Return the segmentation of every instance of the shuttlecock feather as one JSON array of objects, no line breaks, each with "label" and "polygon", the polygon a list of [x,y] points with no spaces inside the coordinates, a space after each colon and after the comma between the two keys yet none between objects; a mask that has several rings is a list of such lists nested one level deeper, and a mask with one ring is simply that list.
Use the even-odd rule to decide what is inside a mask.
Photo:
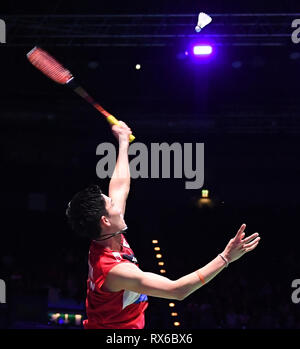
[{"label": "shuttlecock feather", "polygon": [[200,32],[202,28],[203,28],[207,25],[212,21],[212,18],[208,15],[202,12],[200,12],[198,16],[198,21],[196,26],[195,29],[196,32]]}]

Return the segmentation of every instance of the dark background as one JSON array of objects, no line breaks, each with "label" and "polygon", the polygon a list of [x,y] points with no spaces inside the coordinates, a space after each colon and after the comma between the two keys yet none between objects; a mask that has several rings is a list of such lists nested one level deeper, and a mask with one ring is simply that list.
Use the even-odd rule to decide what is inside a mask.
[{"label": "dark background", "polygon": [[[143,270],[159,273],[151,239],[158,239],[166,265],[167,277],[176,279],[203,266],[221,252],[242,223],[247,223],[247,233],[260,232],[261,242],[257,249],[230,266],[206,286],[176,305],[182,328],[300,328],[299,305],[291,303],[292,281],[300,277],[298,249],[299,241],[299,112],[300,46],[289,41],[282,46],[218,46],[210,59],[197,61],[189,57],[182,58],[185,43],[163,47],[60,47],[49,45],[45,48],[73,72],[87,89],[105,108],[132,128],[137,142],[150,143],[205,143],[205,173],[204,188],[210,190],[213,207],[197,207],[197,201],[201,196],[201,190],[185,190],[185,179],[133,179],[125,217],[129,228],[127,239],[134,251]],[[39,41],[34,39],[29,47],[9,45],[9,35],[8,44],[0,46],[0,60],[1,92],[0,96],[1,210],[0,277],[7,282],[7,305],[1,305],[1,328],[54,328],[47,324],[47,313],[52,311],[84,314],[85,284],[87,273],[87,256],[89,243],[76,237],[68,228],[64,213],[68,202],[75,193],[92,183],[99,183],[106,193],[109,180],[99,180],[96,175],[96,165],[100,158],[96,153],[96,146],[103,142],[116,142],[102,116],[71,91],[50,81],[28,63],[26,53]],[[81,5],[59,1],[42,4],[31,4],[12,1],[1,9],[2,15],[45,14],[199,13],[199,5],[192,2],[188,5],[184,2],[102,3],[91,1]],[[287,1],[251,4],[215,1],[202,6],[206,13],[273,12],[299,12],[295,2]],[[167,301],[151,298],[147,315],[147,328],[173,328]],[[142,70],[134,69],[137,63],[141,64]]]}]

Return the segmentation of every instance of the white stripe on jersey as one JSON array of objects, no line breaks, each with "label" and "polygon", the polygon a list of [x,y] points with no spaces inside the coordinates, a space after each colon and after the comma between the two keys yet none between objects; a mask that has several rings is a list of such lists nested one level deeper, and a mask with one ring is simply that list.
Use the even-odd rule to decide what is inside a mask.
[{"label": "white stripe on jersey", "polygon": [[131,291],[125,290],[123,296],[123,309],[127,306],[134,303],[134,302],[138,300],[141,294]]}]

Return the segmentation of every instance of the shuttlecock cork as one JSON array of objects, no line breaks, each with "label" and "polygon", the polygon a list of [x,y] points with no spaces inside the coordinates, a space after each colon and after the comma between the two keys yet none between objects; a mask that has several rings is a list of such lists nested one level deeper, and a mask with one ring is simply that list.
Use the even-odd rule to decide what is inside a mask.
[{"label": "shuttlecock cork", "polygon": [[200,32],[202,28],[203,28],[207,25],[212,21],[212,18],[208,15],[202,12],[200,12],[198,16],[198,21],[196,26],[195,29],[196,32]]}]

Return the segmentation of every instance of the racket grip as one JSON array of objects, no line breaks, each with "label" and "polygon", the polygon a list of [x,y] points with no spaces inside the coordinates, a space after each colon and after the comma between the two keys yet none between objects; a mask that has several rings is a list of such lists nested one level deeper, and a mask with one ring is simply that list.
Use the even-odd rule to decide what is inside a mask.
[{"label": "racket grip", "polygon": [[[106,116],[108,117],[106,118],[108,122],[112,125],[119,125],[119,121],[112,115],[108,115],[110,116]],[[135,138],[136,137],[131,134],[129,137],[129,142],[131,143]]]}]

